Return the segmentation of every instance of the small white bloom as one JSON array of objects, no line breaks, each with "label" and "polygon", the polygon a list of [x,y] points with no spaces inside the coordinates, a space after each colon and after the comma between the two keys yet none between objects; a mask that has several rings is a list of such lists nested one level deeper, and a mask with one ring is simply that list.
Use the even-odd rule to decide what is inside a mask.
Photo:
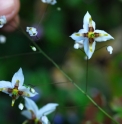
[{"label": "small white bloom", "polygon": [[23,110],[24,106],[21,102],[18,107],[20,110]]},{"label": "small white bloom", "polygon": [[107,49],[107,50],[111,55],[113,51],[113,47],[112,46],[108,46]]},{"label": "small white bloom", "polygon": [[32,46],[30,46],[32,50],[32,51],[36,51],[37,50],[36,47]]},{"label": "small white bloom", "polygon": [[4,35],[0,35],[0,43],[3,44],[6,42],[6,37]]},{"label": "small white bloom", "polygon": [[89,59],[91,58],[95,50],[96,42],[100,42],[105,41],[112,39],[114,39],[111,35],[106,32],[102,30],[95,30],[96,26],[94,21],[92,20],[91,15],[87,12],[84,17],[83,22],[83,29],[79,30],[77,33],[73,33],[70,37],[74,40],[75,40],[75,44],[74,48],[78,48],[76,49],[80,48],[80,45],[76,44],[77,43],[80,41],[83,41],[84,50]]},{"label": "small white bloom", "polygon": [[34,88],[30,88],[31,93],[34,93],[35,95],[35,89]]},{"label": "small white bloom", "polygon": [[83,40],[79,41],[75,41],[74,48],[75,49],[83,48]]},{"label": "small white bloom", "polygon": [[30,92],[30,88],[27,87],[23,85],[24,81],[24,76],[21,68],[13,75],[12,80],[11,82],[7,81],[0,81],[0,91],[5,92],[3,93],[10,94],[8,95],[12,97],[12,106],[14,106],[15,101],[19,96],[28,97],[32,97],[38,94],[36,93],[38,92],[32,93]]},{"label": "small white bloom", "polygon": [[4,25],[4,23],[5,25],[7,21],[5,16],[0,16],[0,27],[1,29]]},{"label": "small white bloom", "polygon": [[57,1],[55,0],[42,0],[42,2],[47,3],[53,5],[57,3]]},{"label": "small white bloom", "polygon": [[26,32],[28,32],[30,36],[36,36],[38,32],[37,32],[36,28],[32,27],[27,27],[26,30]]},{"label": "small white bloom", "polygon": [[41,124],[39,123],[45,124],[49,124],[49,121],[47,117],[45,116],[53,112],[54,110],[55,112],[55,110],[58,105],[59,104],[54,103],[50,103],[46,105],[40,109],[39,110],[35,102],[32,100],[28,98],[25,98],[25,106],[27,110],[24,110],[20,113],[29,119],[29,120],[33,120],[31,121]]}]

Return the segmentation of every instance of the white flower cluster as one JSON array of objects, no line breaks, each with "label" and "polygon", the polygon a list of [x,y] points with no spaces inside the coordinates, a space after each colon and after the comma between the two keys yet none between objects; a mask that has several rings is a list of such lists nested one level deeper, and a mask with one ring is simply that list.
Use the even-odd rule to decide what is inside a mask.
[{"label": "white flower cluster", "polygon": [[28,32],[30,36],[36,36],[38,32],[37,32],[36,28],[32,27],[26,27],[26,32]]},{"label": "white flower cluster", "polygon": [[42,0],[43,3],[47,3],[53,5],[57,3],[57,1],[55,0]]},{"label": "white flower cluster", "polygon": [[0,16],[0,27],[1,29],[4,25],[4,23],[5,25],[7,21],[5,16]]}]

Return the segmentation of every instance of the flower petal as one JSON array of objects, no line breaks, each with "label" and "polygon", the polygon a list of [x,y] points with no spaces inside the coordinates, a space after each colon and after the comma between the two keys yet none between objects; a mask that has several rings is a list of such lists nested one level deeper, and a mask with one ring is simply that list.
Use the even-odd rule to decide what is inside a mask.
[{"label": "flower petal", "polygon": [[[90,45],[92,46],[90,46],[89,41],[87,38],[84,42],[84,50],[89,60],[91,58],[93,53],[94,53],[96,42],[95,41]],[[92,50],[90,50],[90,47],[92,48]]]},{"label": "flower petal", "polygon": [[80,35],[79,31],[78,33],[74,33],[70,36],[73,40],[78,41],[83,40],[85,38],[81,36]]},{"label": "flower petal", "polygon": [[37,117],[38,109],[38,108],[34,101],[30,99],[25,97],[25,107],[29,110],[33,111],[33,112]]},{"label": "flower petal", "polygon": [[28,88],[24,86],[22,86],[18,89],[21,91],[23,91],[23,92],[22,96],[31,97],[33,97],[38,94],[37,92],[33,92],[32,93],[31,88]]},{"label": "flower petal", "polygon": [[24,77],[21,67],[14,75],[12,78],[12,85],[13,89],[15,85],[19,80],[19,86],[20,88],[23,84],[24,80]]},{"label": "flower petal", "polygon": [[41,119],[42,124],[50,124],[50,123],[47,117],[46,116],[42,116]]},{"label": "flower petal", "polygon": [[43,115],[47,115],[54,111],[58,105],[59,104],[54,103],[50,103],[41,108],[38,112],[38,117],[41,117]]},{"label": "flower petal", "polygon": [[31,119],[31,112],[27,110],[23,110],[21,113],[22,115],[29,119]]},{"label": "flower petal", "polygon": [[12,88],[11,82],[7,81],[0,81],[0,91],[5,92],[3,93],[9,94],[7,90],[8,88]]},{"label": "flower petal", "polygon": [[102,30],[96,30],[93,32],[98,33],[99,33],[100,36],[95,38],[95,41],[99,42],[106,41],[112,39],[114,39],[111,35],[106,32]]},{"label": "flower petal", "polygon": [[[87,12],[84,17],[83,22],[83,27],[87,32],[89,29],[89,21],[91,17],[91,16],[88,11]],[[96,22],[92,21],[92,25],[95,31],[95,23]]]}]

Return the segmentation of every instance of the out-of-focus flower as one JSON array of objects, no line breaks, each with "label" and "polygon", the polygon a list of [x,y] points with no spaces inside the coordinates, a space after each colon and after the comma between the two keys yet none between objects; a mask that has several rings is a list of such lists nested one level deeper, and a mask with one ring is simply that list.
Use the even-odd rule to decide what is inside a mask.
[{"label": "out-of-focus flower", "polygon": [[107,50],[111,55],[113,51],[113,47],[112,46],[108,46],[107,49]]},{"label": "out-of-focus flower", "polygon": [[[83,29],[79,30],[79,32],[75,33],[74,33],[70,36],[74,41],[75,39],[75,45],[76,43],[80,42],[78,41],[83,41],[84,50],[89,59],[91,58],[93,53],[94,53],[95,49],[96,42],[100,42],[112,39],[114,39],[111,35],[106,32],[102,30],[95,30],[95,23],[92,19],[90,14],[87,12],[84,17],[83,21],[84,25],[83,23]],[[75,48],[81,48],[78,45],[78,44],[77,45]]]},{"label": "out-of-focus flower", "polygon": [[7,21],[5,16],[0,16],[0,27],[1,29],[4,25],[4,23],[5,25]]},{"label": "out-of-focus flower", "polygon": [[6,37],[4,35],[0,35],[0,43],[3,44],[6,42]]},{"label": "out-of-focus flower", "polygon": [[15,101],[19,96],[28,97],[32,97],[38,94],[36,93],[38,92],[32,93],[30,92],[30,88],[27,87],[23,85],[24,81],[24,76],[21,68],[13,75],[12,80],[11,82],[7,81],[0,81],[0,91],[5,92],[3,93],[10,94],[8,95],[12,97],[12,106],[14,106]]},{"label": "out-of-focus flower", "polygon": [[19,109],[22,110],[23,110],[24,106],[21,102],[18,106]]},{"label": "out-of-focus flower", "polygon": [[79,40],[81,41],[75,41],[74,48],[75,49],[83,48],[83,40]]},{"label": "out-of-focus flower", "polygon": [[28,118],[29,119],[25,121],[24,124],[25,124],[31,121],[35,123],[36,124],[49,124],[49,121],[47,117],[45,116],[47,115],[54,111],[58,105],[59,104],[54,103],[50,103],[46,105],[40,109],[39,110],[35,102],[32,100],[28,98],[25,98],[25,106],[27,110],[23,110],[21,114]]},{"label": "out-of-focus flower", "polygon": [[26,32],[28,32],[30,36],[36,36],[38,32],[37,32],[36,28],[32,27],[26,27]]},{"label": "out-of-focus flower", "polygon": [[53,5],[57,3],[57,1],[55,0],[42,0],[43,3],[47,3]]}]

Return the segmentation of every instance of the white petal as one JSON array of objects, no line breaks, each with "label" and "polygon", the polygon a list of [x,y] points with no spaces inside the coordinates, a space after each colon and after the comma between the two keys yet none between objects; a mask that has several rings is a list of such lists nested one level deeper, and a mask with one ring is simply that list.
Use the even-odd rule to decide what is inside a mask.
[{"label": "white petal", "polygon": [[13,89],[17,81],[19,81],[19,87],[21,87],[23,85],[24,81],[24,76],[22,70],[22,68],[20,68],[14,75],[12,78],[12,83]]},{"label": "white petal", "polygon": [[[83,27],[87,32],[89,29],[89,20],[91,17],[91,16],[88,11],[87,12],[84,17],[83,22]],[[96,22],[92,21],[92,25],[95,31],[95,23]]]},{"label": "white petal", "polygon": [[85,52],[88,57],[89,60],[92,56],[94,52],[96,43],[95,40],[92,44],[92,51],[90,51],[89,46],[89,42],[87,38],[84,42],[84,50]]},{"label": "white petal", "polygon": [[[72,39],[76,41],[79,41],[84,39],[84,37],[81,36],[81,37],[79,33],[74,33],[70,36]],[[79,35],[79,36],[78,35]]]},{"label": "white petal", "polygon": [[12,88],[11,82],[7,81],[0,81],[0,88]]},{"label": "white petal", "polygon": [[13,89],[17,81],[19,81],[19,86],[20,88],[23,84],[24,80],[24,77],[21,67],[14,75],[12,78],[12,83]]},{"label": "white petal", "polygon": [[111,54],[112,54],[113,48],[112,46],[108,46],[107,49],[107,51]]},{"label": "white petal", "polygon": [[41,108],[38,112],[38,117],[41,117],[43,115],[47,115],[54,111],[58,105],[59,104],[54,103],[50,103]]},{"label": "white petal", "polygon": [[31,112],[27,110],[25,110],[21,112],[22,115],[29,119],[31,119]]},{"label": "white petal", "polygon": [[[100,37],[95,38],[95,41],[100,42],[109,40],[114,39],[111,35],[106,32],[102,30],[96,30],[93,32],[102,34],[103,36],[99,36]],[[104,36],[104,35],[108,35],[106,36]]]},{"label": "white petal", "polygon": [[42,116],[41,119],[42,124],[50,124],[48,118],[46,116]]},{"label": "white petal", "polygon": [[22,86],[18,89],[21,91],[23,91],[23,95],[21,96],[29,97],[33,97],[38,94],[36,91],[34,92],[30,89],[32,88],[28,88],[24,86]]},{"label": "white petal", "polygon": [[0,91],[5,92],[3,93],[9,94],[7,90],[8,88],[12,88],[12,86],[11,82],[5,81],[0,81]]},{"label": "white petal", "polygon": [[36,116],[37,116],[38,108],[36,104],[33,100],[30,99],[25,97],[25,107],[29,110],[33,111]]}]

